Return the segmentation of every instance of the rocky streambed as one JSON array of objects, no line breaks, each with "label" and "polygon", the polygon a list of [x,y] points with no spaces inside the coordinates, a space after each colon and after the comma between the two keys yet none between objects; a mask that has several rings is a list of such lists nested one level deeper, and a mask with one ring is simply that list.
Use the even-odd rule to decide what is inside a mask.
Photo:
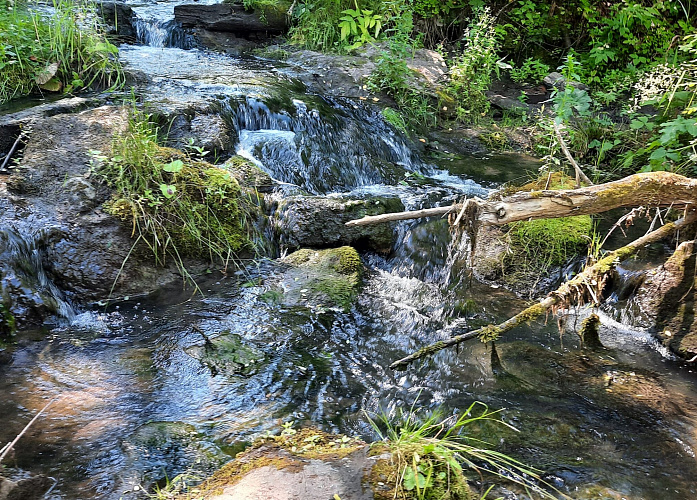
[{"label": "rocky streambed", "polygon": [[[225,169],[255,201],[261,255],[242,255],[237,267],[193,259],[186,262],[202,293],[184,286],[179,267],[155,265],[148,248],[133,245],[133,226],[109,214],[103,206],[113,194],[95,171],[95,151],[108,156],[114,137],[126,130],[132,105],[115,95],[68,99],[0,116],[0,147],[5,154],[17,141],[16,162],[0,173],[0,280],[4,327],[18,330],[0,350],[0,442],[9,442],[47,401],[56,400],[18,445],[4,473],[14,484],[40,474],[35,491],[52,487],[49,498],[136,498],[179,473],[208,476],[267,431],[278,432],[289,421],[368,440],[375,438],[364,412],[394,415],[399,408],[462,410],[476,400],[504,410],[504,419],[522,431],[484,435],[503,451],[543,469],[545,479],[574,498],[681,498],[694,498],[697,390],[692,365],[679,362],[665,345],[687,357],[694,356],[690,261],[683,246],[665,266],[651,265],[665,247],[649,249],[640,264],[620,266],[615,307],[601,314],[602,351],[581,350],[571,330],[561,337],[553,322],[520,327],[493,350],[477,342],[444,353],[400,373],[388,370],[389,363],[443,335],[444,328],[456,322],[472,327],[498,322],[524,307],[525,301],[491,281],[470,279],[466,241],[452,240],[446,221],[436,219],[355,229],[343,223],[362,216],[451,203],[466,195],[484,196],[504,182],[526,179],[540,164],[522,155],[490,155],[464,134],[443,132],[424,143],[411,141],[385,121],[375,100],[362,100],[361,74],[369,70],[370,54],[358,60],[298,52],[283,63],[211,52],[171,39],[187,39],[176,24],[165,27],[167,44],[141,35],[149,29],[132,18],[170,22],[171,5],[135,4],[119,11],[134,32],[119,54],[137,83],[136,94],[167,131],[166,145],[181,151],[203,149],[217,168]],[[420,65],[431,69],[433,83],[444,75],[436,56]],[[680,296],[681,314],[666,313],[667,302],[655,299]],[[526,498],[521,492],[501,491],[503,497]],[[637,293],[638,273],[647,277]],[[367,464],[356,454],[357,471]]]}]

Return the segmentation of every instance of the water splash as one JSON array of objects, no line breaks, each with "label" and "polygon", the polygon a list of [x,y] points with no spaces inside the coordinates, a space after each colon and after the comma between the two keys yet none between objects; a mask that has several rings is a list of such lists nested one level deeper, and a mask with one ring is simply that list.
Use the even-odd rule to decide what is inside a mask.
[{"label": "water splash", "polygon": [[153,47],[169,47],[186,49],[193,48],[196,44],[192,37],[173,19],[166,20],[149,18],[141,18],[136,15],[132,20],[132,24],[136,32],[136,39],[138,43]]}]

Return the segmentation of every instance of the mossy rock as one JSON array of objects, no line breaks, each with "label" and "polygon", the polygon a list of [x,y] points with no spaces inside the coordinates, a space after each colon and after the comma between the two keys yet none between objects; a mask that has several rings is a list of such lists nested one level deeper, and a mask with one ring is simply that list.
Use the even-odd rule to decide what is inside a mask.
[{"label": "mossy rock", "polygon": [[[114,164],[103,169],[101,173],[118,192],[104,207],[106,211],[132,226],[135,234],[140,233],[152,249],[158,264],[164,264],[167,254],[177,259],[184,256],[195,257],[219,257],[224,260],[232,252],[251,251],[255,247],[252,242],[254,230],[251,221],[261,219],[261,212],[241,187],[233,172],[201,160],[193,160],[181,151],[171,148],[151,145],[154,166],[133,165],[128,158],[122,160],[122,165]],[[176,172],[165,171],[164,166],[174,161],[180,161],[184,165]],[[120,178],[115,178],[116,172],[124,171]],[[171,188],[165,193],[166,186]]]},{"label": "mossy rock", "polygon": [[[244,492],[258,492],[259,498],[266,495],[273,498],[282,493],[290,498],[298,483],[304,492],[303,498],[314,500],[332,498],[332,494],[338,494],[343,498],[367,499],[371,497],[362,491],[361,480],[372,461],[366,461],[367,447],[363,441],[343,435],[329,434],[315,428],[305,428],[297,431],[288,428],[279,435],[259,438],[246,450],[240,453],[230,462],[217,471],[196,488],[196,498],[236,498],[236,485],[243,483]],[[327,495],[326,487],[337,488]]]},{"label": "mossy rock", "polygon": [[675,353],[682,357],[691,358],[697,354],[697,291],[697,276],[695,272],[697,257],[693,241],[681,243],[671,257],[660,267],[647,273],[647,277],[637,291],[633,303],[644,326],[652,327],[659,339]]},{"label": "mossy rock", "polygon": [[233,176],[242,187],[255,189],[260,192],[268,192],[272,190],[274,186],[274,182],[269,174],[265,172],[248,160],[240,156],[233,156],[222,165],[223,169],[230,171]]},{"label": "mossy rock", "polygon": [[344,224],[348,221],[365,217],[403,211],[405,207],[398,197],[377,196],[360,199],[319,196],[292,196],[281,201],[276,212],[276,226],[279,233],[279,240],[284,247],[293,250],[305,247],[325,248],[343,245],[349,245],[362,249],[367,249],[386,254],[391,251],[396,240],[396,222],[363,226],[348,227]]},{"label": "mossy rock", "polygon": [[284,258],[281,262],[289,266],[276,288],[282,290],[282,302],[286,305],[303,305],[313,307],[322,306],[339,307],[345,310],[349,309],[357,296],[361,285],[363,266],[359,255],[355,249],[348,246],[322,250],[301,249]]},{"label": "mossy rock", "polygon": [[211,370],[214,375],[221,374],[247,376],[254,374],[266,357],[263,352],[245,343],[241,336],[228,332],[224,332],[213,339],[206,338],[203,344],[190,347],[186,349],[187,354],[196,359]]}]

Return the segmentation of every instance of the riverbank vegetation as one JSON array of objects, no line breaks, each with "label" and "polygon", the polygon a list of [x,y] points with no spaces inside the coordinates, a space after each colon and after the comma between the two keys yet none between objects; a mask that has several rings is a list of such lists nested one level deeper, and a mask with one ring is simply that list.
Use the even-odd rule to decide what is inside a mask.
[{"label": "riverbank vegetation", "polygon": [[118,49],[105,38],[101,23],[90,3],[78,3],[71,0],[55,0],[52,5],[31,8],[22,0],[0,0],[0,84],[0,105],[14,98],[34,93],[57,92],[69,93],[89,89],[117,88],[124,84],[124,75],[118,60]]},{"label": "riverbank vegetation", "polygon": [[[559,146],[551,122],[557,122],[573,154],[589,168],[593,180],[606,180],[641,171],[668,170],[697,176],[697,133],[695,93],[697,86],[697,4],[691,1],[634,0],[624,1],[575,0],[562,3],[544,0],[450,0],[441,3],[430,0],[309,0],[294,3],[290,12],[294,23],[289,34],[290,42],[313,50],[346,53],[368,44],[378,44],[381,52],[375,71],[367,78],[368,89],[389,93],[412,127],[487,124],[501,118],[501,110],[492,109],[487,93],[500,82],[516,84],[522,103],[537,92],[551,70],[559,74],[547,82],[551,95],[545,105],[503,111],[508,122],[529,126],[535,138],[535,152],[558,164]],[[443,53],[449,66],[449,82],[436,101],[409,84],[406,58],[421,46]]]}]

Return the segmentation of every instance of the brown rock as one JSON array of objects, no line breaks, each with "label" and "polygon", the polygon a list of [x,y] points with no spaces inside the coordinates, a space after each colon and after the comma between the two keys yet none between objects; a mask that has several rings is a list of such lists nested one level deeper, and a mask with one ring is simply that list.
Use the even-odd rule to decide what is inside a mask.
[{"label": "brown rock", "polygon": [[695,316],[695,301],[697,293],[697,278],[695,272],[695,262],[694,241],[682,243],[664,265],[647,273],[647,277],[636,293],[633,302],[641,325],[654,328],[658,337],[678,355],[691,358],[697,354],[697,320]]}]

